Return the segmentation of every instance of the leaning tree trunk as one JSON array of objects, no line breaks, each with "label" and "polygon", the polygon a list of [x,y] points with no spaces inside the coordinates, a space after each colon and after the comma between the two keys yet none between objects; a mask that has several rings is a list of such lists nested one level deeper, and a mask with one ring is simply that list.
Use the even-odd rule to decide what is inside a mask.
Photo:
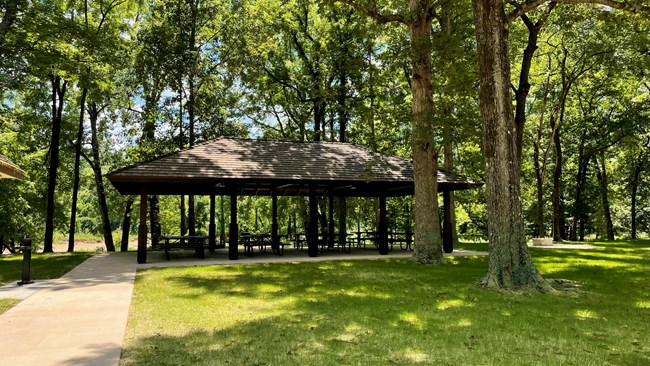
[{"label": "leaning tree trunk", "polygon": [[[410,32],[412,52],[412,113],[413,155],[415,190],[415,234],[413,259],[419,263],[430,263],[443,264],[441,233],[437,194],[438,189],[437,174],[437,146],[435,145],[433,119],[433,96],[431,57],[432,48],[431,37],[431,20],[428,16],[424,15],[408,23]],[[411,0],[410,9],[412,14],[421,14],[426,7],[420,1]]]},{"label": "leaning tree trunk", "polygon": [[80,164],[84,124],[85,106],[88,89],[83,87],[80,102],[80,112],[77,136],[77,140],[75,144],[75,159],[73,183],[73,190],[71,206],[71,214],[69,230],[68,248],[67,252],[74,252],[74,244],[76,228],[76,218],[78,194],[80,179]]},{"label": "leaning tree trunk", "polygon": [[478,50],[480,91],[479,96],[480,110],[483,123],[483,149],[486,167],[486,184],[488,219],[488,229],[490,246],[488,272],[480,283],[485,287],[511,289],[530,287],[549,289],[548,285],[538,272],[532,261],[527,248],[523,222],[520,188],[520,168],[515,138],[517,133],[512,110],[511,82],[507,20],[501,0],[473,0]]},{"label": "leaning tree trunk", "polygon": [[97,122],[99,115],[99,111],[94,101],[90,106],[91,143],[92,155],[92,163],[91,165],[93,169],[98,197],[100,213],[102,224],[104,240],[107,251],[114,252],[115,248],[112,235],[111,225],[103,180],[97,133]]},{"label": "leaning tree trunk", "polygon": [[128,251],[128,247],[129,237],[131,226],[131,218],[132,210],[135,198],[131,195],[126,202],[123,220],[122,223],[122,232],[120,252],[124,252]]}]

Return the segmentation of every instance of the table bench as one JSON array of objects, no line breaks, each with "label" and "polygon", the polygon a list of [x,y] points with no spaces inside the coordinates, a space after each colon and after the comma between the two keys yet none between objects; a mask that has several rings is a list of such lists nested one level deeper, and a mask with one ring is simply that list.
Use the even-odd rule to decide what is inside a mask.
[{"label": "table bench", "polygon": [[[239,244],[244,247],[244,251],[247,256],[251,256],[255,247],[257,247],[259,251],[266,251],[266,247],[269,246],[272,248],[274,254],[281,256],[283,256],[284,252],[284,247],[289,244],[278,242],[277,247],[275,249],[272,241],[272,235],[268,234],[254,234],[242,233],[240,235]],[[283,235],[278,235],[278,239],[286,236]]]},{"label": "table bench", "polygon": [[197,256],[201,259],[205,259],[205,247],[207,242],[209,238],[208,236],[160,236],[159,238],[163,243],[165,254],[166,259],[170,261],[170,251],[173,249],[188,249],[195,250]]}]

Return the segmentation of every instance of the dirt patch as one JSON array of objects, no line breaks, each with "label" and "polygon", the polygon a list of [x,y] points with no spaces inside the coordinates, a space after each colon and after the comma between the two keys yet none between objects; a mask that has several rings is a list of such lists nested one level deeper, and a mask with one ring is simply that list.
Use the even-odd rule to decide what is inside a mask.
[{"label": "dirt patch", "polygon": [[[83,251],[106,252],[106,247],[104,241],[100,239],[75,239],[75,251]],[[55,241],[53,244],[53,252],[66,252],[68,248],[68,244],[67,239],[65,240]],[[129,241],[129,248],[132,249],[137,247],[137,239]],[[119,250],[120,243],[115,243],[116,250]]]}]

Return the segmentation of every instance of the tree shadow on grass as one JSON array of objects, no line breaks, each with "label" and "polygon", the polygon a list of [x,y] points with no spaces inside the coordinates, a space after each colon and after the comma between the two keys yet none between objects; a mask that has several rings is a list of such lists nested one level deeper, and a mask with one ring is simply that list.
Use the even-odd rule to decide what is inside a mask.
[{"label": "tree shadow on grass", "polygon": [[[146,308],[135,308],[144,323],[157,321],[158,326],[127,342],[123,352],[123,364],[273,365],[406,364],[477,364],[487,362],[502,364],[573,364],[609,362],[616,364],[643,364],[650,359],[647,347],[633,343],[644,335],[645,329],[637,326],[639,310],[631,303],[643,297],[642,289],[634,290],[628,297],[604,292],[608,286],[599,287],[601,282],[607,282],[607,268],[597,268],[594,288],[599,295],[584,294],[573,297],[523,293],[511,294],[477,290],[475,284],[487,267],[486,258],[455,258],[445,267],[416,266],[404,260],[332,262],[211,267],[142,271],[141,285],[167,283],[169,288],[153,301],[161,301],[163,308],[183,305],[165,314],[146,314]],[[571,270],[553,275],[572,276],[579,280],[588,279],[591,274]],[[613,287],[638,276],[636,272],[613,278]]]}]

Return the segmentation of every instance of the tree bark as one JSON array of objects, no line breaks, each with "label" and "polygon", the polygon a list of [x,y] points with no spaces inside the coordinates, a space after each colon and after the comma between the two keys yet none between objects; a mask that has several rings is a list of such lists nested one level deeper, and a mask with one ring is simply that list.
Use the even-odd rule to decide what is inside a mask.
[{"label": "tree bark", "polygon": [[[454,171],[453,152],[453,135],[451,132],[451,127],[447,127],[448,135],[446,135],[444,150],[444,155],[445,169],[450,173]],[[450,221],[452,243],[457,243],[458,241],[456,220],[455,209],[455,196],[454,191],[449,191],[449,201],[450,209],[449,214],[450,217],[444,219]]]},{"label": "tree bark", "polygon": [[562,192],[563,188],[562,181],[562,167],[563,161],[560,131],[559,125],[557,125],[555,116],[551,116],[551,128],[554,130],[553,139],[555,150],[555,165],[553,177],[553,190],[552,199],[553,221],[553,239],[556,241],[561,241],[566,239],[565,234],[563,220],[564,215],[562,201]]},{"label": "tree bark", "polygon": [[615,236],[611,214],[610,204],[609,203],[608,184],[607,171],[606,169],[604,153],[601,153],[599,158],[595,158],[595,162],[598,168],[597,177],[600,183],[601,189],[601,195],[606,226],[606,232],[607,240],[611,241],[615,240]]},{"label": "tree bark", "polygon": [[75,159],[73,183],[73,190],[71,206],[71,213],[69,231],[68,247],[67,252],[74,252],[76,225],[76,218],[78,194],[80,179],[80,164],[84,124],[85,106],[88,89],[84,87],[82,90],[82,94],[80,100],[80,112],[77,136],[77,140],[75,144]]},{"label": "tree bark", "polygon": [[59,75],[50,75],[50,79],[52,87],[52,95],[51,93],[52,102],[51,106],[52,110],[52,124],[50,148],[50,163],[48,175],[48,180],[47,203],[43,253],[53,252],[54,215],[55,207],[56,180],[59,161],[60,139],[65,92],[67,87],[67,80],[62,80]]},{"label": "tree bark", "polygon": [[[576,188],[574,200],[574,206],[573,215],[574,219],[572,223],[569,238],[570,240],[575,241],[578,239],[578,226],[580,223],[580,233],[584,232],[582,229],[584,220],[585,212],[584,204],[582,199],[582,195],[586,181],[589,164],[591,158],[590,154],[586,154],[584,148],[586,137],[586,129],[583,129],[583,131],[578,149],[578,170],[576,176]],[[583,236],[582,233],[580,236],[582,241]]]},{"label": "tree bark", "polygon": [[432,19],[428,14],[430,5],[428,1],[410,0],[409,5],[410,13],[416,16],[408,23],[410,34],[412,57],[412,112],[413,156],[415,191],[415,230],[414,253],[413,258],[416,262],[426,264],[430,263],[439,264],[444,263],[442,249],[441,230],[438,203],[437,160],[438,148],[435,144],[433,114],[434,110],[432,76],[432,58],[431,27]]},{"label": "tree bark", "polygon": [[520,189],[520,168],[516,140],[511,137],[517,134],[512,108],[510,62],[509,58],[508,23],[502,0],[473,0],[478,50],[480,91],[479,102],[483,125],[483,149],[486,166],[486,185],[490,250],[488,271],[481,283],[483,287],[510,289],[533,287],[546,290],[551,288],[538,272],[532,261],[527,248],[523,222]]},{"label": "tree bark", "polygon": [[642,161],[643,157],[643,152],[639,156],[634,169],[630,185],[631,191],[631,212],[630,210],[631,218],[631,239],[637,239],[637,214],[636,210],[637,202],[637,197],[640,175],[643,169],[643,165]]},{"label": "tree bark", "polygon": [[108,252],[114,252],[115,248],[112,235],[111,225],[103,180],[99,148],[99,143],[97,133],[97,124],[100,112],[95,102],[90,103],[89,115],[91,130],[92,168],[94,173],[97,192],[99,205],[99,209],[102,222],[103,234],[106,248]]},{"label": "tree bark", "polygon": [[129,237],[131,225],[131,220],[132,208],[135,200],[134,196],[130,196],[126,202],[123,220],[122,223],[122,234],[120,251],[124,252],[128,251],[128,247]]}]

